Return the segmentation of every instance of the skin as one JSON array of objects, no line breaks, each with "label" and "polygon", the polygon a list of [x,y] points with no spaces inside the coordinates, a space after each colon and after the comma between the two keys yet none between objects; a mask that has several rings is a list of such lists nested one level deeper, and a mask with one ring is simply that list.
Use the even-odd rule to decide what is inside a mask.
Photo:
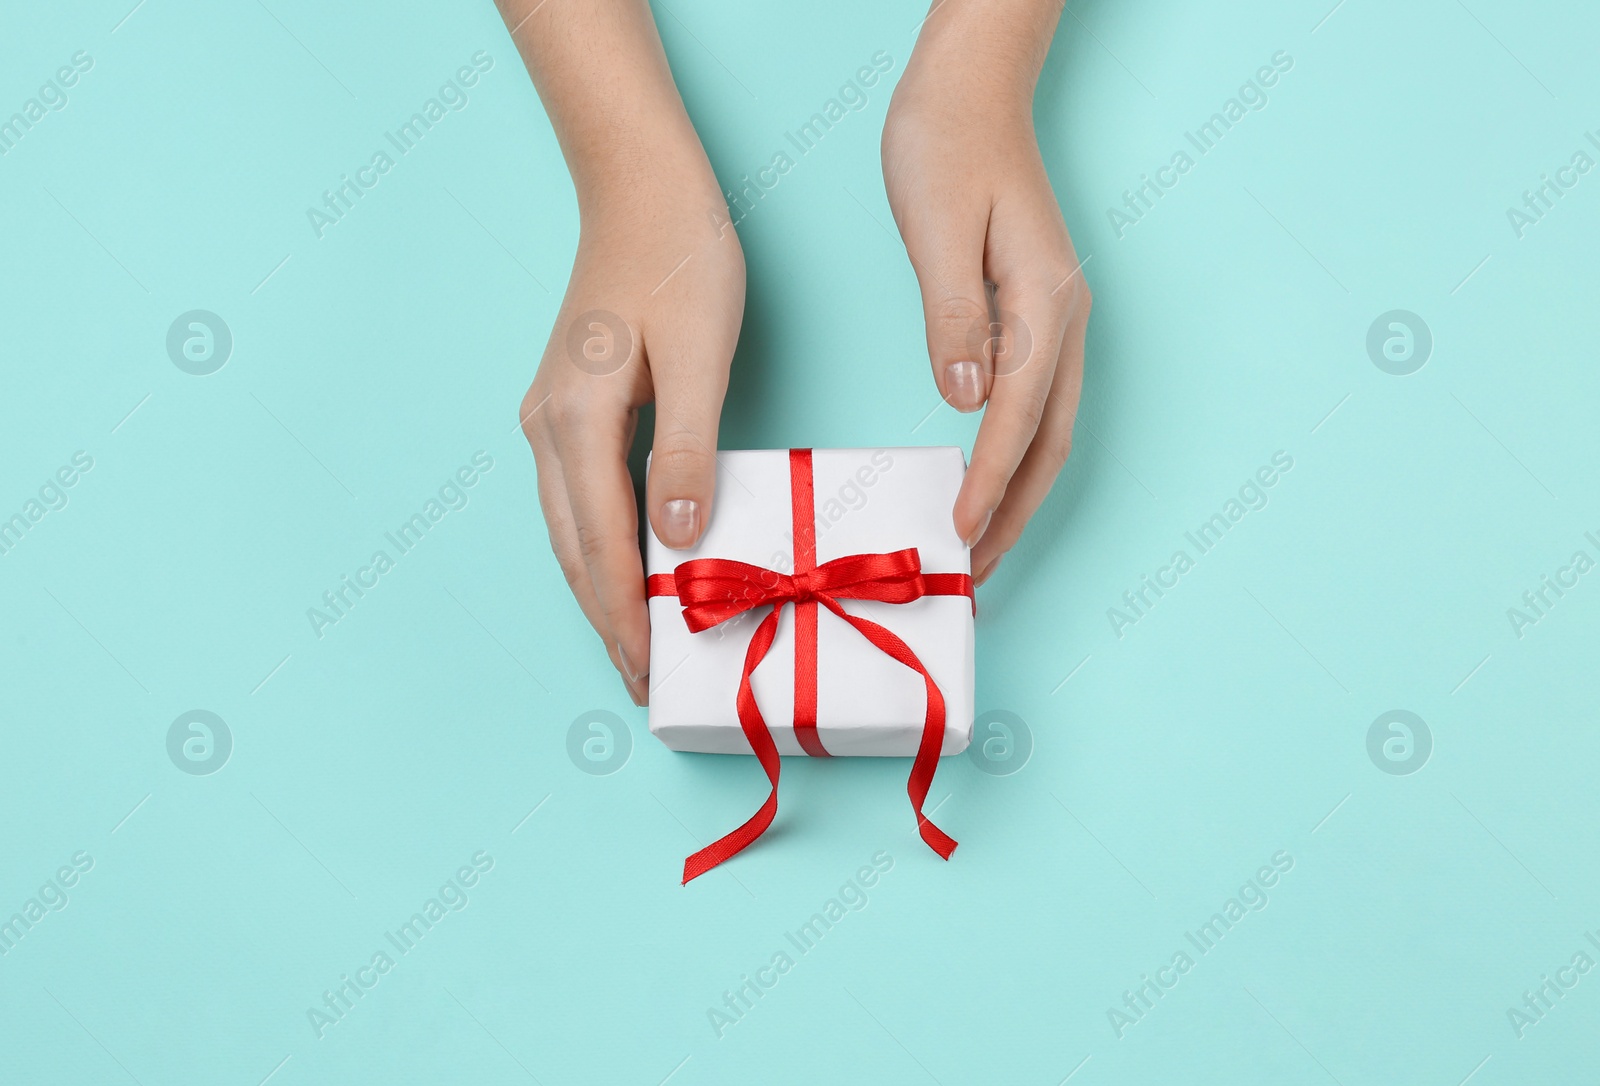
[{"label": "skin", "polygon": [[[497,0],[558,136],[577,193],[581,234],[570,283],[520,417],[538,468],[539,495],[554,552],[582,611],[599,634],[636,705],[648,699],[649,630],[634,492],[625,462],[642,404],[658,405],[644,508],[658,539],[679,550],[696,544],[712,511],[718,424],[744,304],[745,262],[719,186],[676,88],[645,0]],[[1031,116],[1035,85],[1061,10],[1052,0],[937,0],[891,101],[881,144],[886,192],[921,290],[934,380],[942,396],[960,411],[986,411],[952,515],[980,584],[990,576],[1048,493],[1068,454],[1081,383],[1090,295],[1039,154]]]}]

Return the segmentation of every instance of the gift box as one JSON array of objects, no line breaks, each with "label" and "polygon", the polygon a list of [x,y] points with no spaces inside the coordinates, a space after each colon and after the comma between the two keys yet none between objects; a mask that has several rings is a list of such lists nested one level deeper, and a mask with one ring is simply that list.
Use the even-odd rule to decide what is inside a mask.
[{"label": "gift box", "polygon": [[974,610],[968,551],[950,517],[966,469],[960,448],[935,447],[852,450],[765,450],[720,452],[713,516],[693,550],[670,550],[650,533],[647,550],[651,643],[650,730],[673,750],[757,756],[773,785],[768,802],[745,827],[707,849],[695,876],[753,841],[773,818],[780,755],[914,757],[910,793],[923,838],[945,857],[956,845],[920,813],[939,756],[963,752],[972,735],[974,682]]}]

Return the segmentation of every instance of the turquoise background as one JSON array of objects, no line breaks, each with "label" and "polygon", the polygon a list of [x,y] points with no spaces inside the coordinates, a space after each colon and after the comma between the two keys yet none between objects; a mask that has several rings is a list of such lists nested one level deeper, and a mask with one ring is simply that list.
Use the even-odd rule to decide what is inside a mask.
[{"label": "turquoise background", "polygon": [[[1519,239],[1506,214],[1600,127],[1593,9],[1574,3],[1075,4],[1064,17],[1038,93],[1039,139],[1096,300],[1076,451],[1029,534],[980,595],[977,705],[1018,715],[1007,776],[946,759],[931,798],[961,848],[945,865],[915,839],[900,762],[789,763],[778,832],[720,871],[680,888],[682,856],[746,818],[764,793],[754,761],[672,754],[650,737],[572,601],[548,548],[515,410],[547,337],[577,242],[574,197],[547,120],[493,6],[92,1],[65,7],[10,5],[0,20],[0,121],[81,49],[94,59],[68,97],[0,158],[0,518],[10,518],[80,450],[94,465],[0,561],[0,924],[81,851],[93,865],[0,960],[0,1080],[7,1083],[742,1082],[1514,1084],[1592,1079],[1600,977],[1590,973],[1519,1037],[1507,1015],[1600,929],[1594,704],[1600,572],[1584,576],[1519,636],[1507,612],[1600,536],[1595,429],[1600,175],[1586,175]],[[742,221],[750,300],[722,437],[726,447],[969,445],[977,421],[934,407],[918,295],[883,194],[877,146],[890,86],[881,84]],[[725,186],[758,167],[878,49],[902,72],[922,13],[911,5],[674,3],[656,13],[685,98]],[[480,49],[494,60],[469,97],[320,240],[305,213]],[[1295,65],[1240,124],[1120,239],[1106,214],[1280,49]],[[305,614],[481,450],[494,467],[338,624],[316,637]],[[494,861],[453,911],[319,1039],[307,1013],[480,850]],[[1294,468],[1120,638],[1107,615],[1280,449]],[[854,909],[720,1037],[708,1015],[880,851],[894,860]],[[1243,920],[1131,1026],[1108,1016],[1280,850],[1294,861]],[[169,360],[167,329],[191,309],[218,314],[234,341],[225,367],[201,378]],[[1365,346],[1375,318],[1398,308],[1431,328],[1432,355],[1408,377],[1380,371]],[[624,765],[596,775],[568,756],[568,729],[596,709],[618,714],[632,746]],[[210,775],[168,754],[168,728],[192,708],[222,717],[233,749]],[[1369,755],[1368,728],[1394,708],[1425,720],[1432,754],[1411,773],[1402,743]]]}]

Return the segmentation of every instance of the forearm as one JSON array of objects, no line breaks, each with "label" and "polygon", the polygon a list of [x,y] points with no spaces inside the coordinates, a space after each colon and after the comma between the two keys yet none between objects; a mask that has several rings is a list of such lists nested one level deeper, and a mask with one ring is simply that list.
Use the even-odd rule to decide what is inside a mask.
[{"label": "forearm", "polygon": [[662,186],[687,183],[717,188],[706,157],[676,89],[649,6],[644,0],[584,0],[579,4],[538,0],[496,0],[553,125],[577,191],[581,211],[617,193],[630,193],[637,199]]},{"label": "forearm", "polygon": [[959,83],[994,107],[1015,106],[1031,114],[1033,93],[1063,8],[1060,0],[934,0],[921,30],[907,71],[907,77]]}]

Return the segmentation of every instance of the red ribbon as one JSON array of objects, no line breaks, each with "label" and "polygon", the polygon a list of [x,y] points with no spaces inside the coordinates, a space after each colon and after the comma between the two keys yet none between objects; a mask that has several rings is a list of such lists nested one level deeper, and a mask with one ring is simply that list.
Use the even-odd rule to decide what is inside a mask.
[{"label": "red ribbon", "polygon": [[838,601],[843,598],[907,604],[925,595],[973,595],[973,582],[968,574],[923,574],[916,549],[841,557],[818,566],[815,561],[814,498],[811,449],[789,450],[795,569],[791,575],[728,559],[697,559],[681,563],[672,574],[652,574],[647,581],[648,596],[678,596],[688,628],[696,634],[762,605],[773,605],[752,635],[745,658],[735,705],[743,731],[771,784],[770,795],[758,811],[740,827],[686,859],[684,884],[742,851],[762,835],[776,816],[780,758],[753,694],[750,677],[772,647],[783,605],[796,605],[794,729],[807,755],[829,757],[817,734],[817,608],[819,604],[859,631],[879,650],[922,676],[927,690],[924,728],[907,787],[922,839],[946,860],[958,844],[929,820],[922,811],[940,756],[946,714],[943,696],[920,660],[900,638],[882,626],[846,612]]}]

